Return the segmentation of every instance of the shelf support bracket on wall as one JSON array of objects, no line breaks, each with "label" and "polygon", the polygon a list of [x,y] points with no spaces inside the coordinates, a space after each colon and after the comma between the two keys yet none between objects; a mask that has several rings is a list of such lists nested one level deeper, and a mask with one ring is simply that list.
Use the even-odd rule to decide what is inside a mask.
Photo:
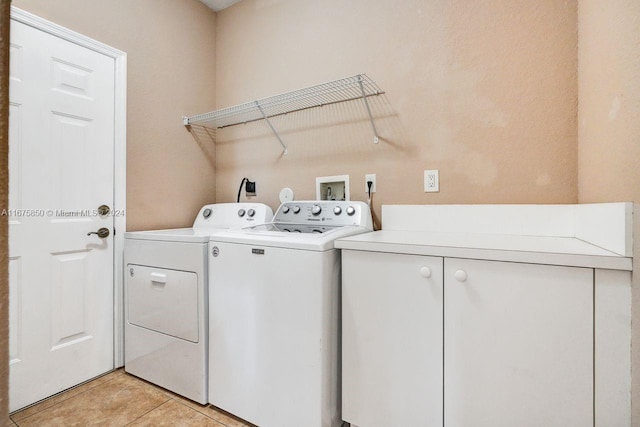
[{"label": "shelf support bracket on wall", "polygon": [[362,75],[358,75],[358,81],[359,85],[362,95],[362,99],[369,117],[373,132],[374,136],[373,140],[374,144],[379,144],[379,138],[378,134],[372,114],[368,102],[366,93],[364,88]]},{"label": "shelf support bracket on wall", "polygon": [[282,146],[284,151],[283,152],[284,155],[287,155],[287,147],[284,143],[276,130],[260,105],[258,101],[255,101],[255,104],[257,108],[258,108],[264,119]]}]

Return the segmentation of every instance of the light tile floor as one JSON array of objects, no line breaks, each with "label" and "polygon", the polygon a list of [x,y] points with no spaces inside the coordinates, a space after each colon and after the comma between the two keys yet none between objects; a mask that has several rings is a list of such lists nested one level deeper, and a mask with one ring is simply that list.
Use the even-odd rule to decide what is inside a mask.
[{"label": "light tile floor", "polygon": [[12,421],[19,427],[44,426],[90,426],[94,425],[119,427],[126,426],[186,426],[221,427],[253,427],[253,425],[236,418],[210,405],[203,406],[126,373],[120,369],[42,401],[32,406],[11,415]]}]

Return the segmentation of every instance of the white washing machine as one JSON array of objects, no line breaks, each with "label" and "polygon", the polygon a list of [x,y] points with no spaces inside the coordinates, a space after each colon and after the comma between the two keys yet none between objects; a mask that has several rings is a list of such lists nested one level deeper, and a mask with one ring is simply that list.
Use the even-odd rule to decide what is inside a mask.
[{"label": "white washing machine", "polygon": [[270,221],[273,215],[270,206],[254,203],[209,204],[202,208],[196,218],[192,228],[131,232],[125,232],[125,370],[130,373],[202,404],[207,403],[208,347],[208,278],[207,245],[211,234],[222,229],[245,227]]},{"label": "white washing machine", "polygon": [[262,427],[336,427],[341,425],[339,385],[339,345],[340,251],[334,248],[335,239],[372,230],[371,216],[367,205],[361,202],[323,201],[286,202],[280,207],[271,223],[239,230],[224,231],[212,236],[209,246],[210,290],[210,353],[209,402],[237,416]]}]

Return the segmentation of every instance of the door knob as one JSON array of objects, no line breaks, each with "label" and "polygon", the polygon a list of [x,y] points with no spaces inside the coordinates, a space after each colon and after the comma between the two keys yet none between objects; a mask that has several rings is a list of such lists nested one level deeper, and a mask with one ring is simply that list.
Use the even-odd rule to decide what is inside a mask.
[{"label": "door knob", "polygon": [[93,232],[91,232],[87,233],[87,236],[94,234],[101,238],[105,238],[109,236],[110,234],[109,228],[103,227],[98,230]]},{"label": "door knob", "polygon": [[97,208],[97,211],[98,215],[103,216],[108,215],[110,212],[110,208],[108,205],[104,205],[104,204]]}]

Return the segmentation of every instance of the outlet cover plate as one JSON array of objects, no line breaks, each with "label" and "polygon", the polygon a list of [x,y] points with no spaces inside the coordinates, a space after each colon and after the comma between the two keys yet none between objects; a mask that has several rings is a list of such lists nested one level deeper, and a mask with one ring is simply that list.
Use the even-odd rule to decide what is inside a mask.
[{"label": "outlet cover plate", "polygon": [[439,170],[424,170],[424,192],[439,192]]},{"label": "outlet cover plate", "polygon": [[368,194],[369,190],[367,184],[368,180],[372,182],[371,193],[375,193],[376,191],[376,174],[366,174],[365,177],[365,184],[364,182],[365,189],[365,193]]}]

